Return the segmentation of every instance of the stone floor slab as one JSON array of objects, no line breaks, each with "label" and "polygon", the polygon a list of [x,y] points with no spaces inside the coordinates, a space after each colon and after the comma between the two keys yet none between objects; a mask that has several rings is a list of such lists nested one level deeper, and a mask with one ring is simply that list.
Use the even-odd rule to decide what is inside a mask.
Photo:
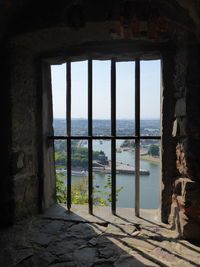
[{"label": "stone floor slab", "polygon": [[73,214],[69,214],[64,207],[57,205],[48,210],[44,215],[26,220],[5,231],[0,231],[0,266],[5,267],[65,267],[76,266],[108,267],[113,266],[117,267],[140,266],[170,266],[174,267],[183,266],[200,266],[200,246],[187,241],[179,239],[176,232],[172,231],[169,227],[157,222],[156,220],[151,221],[150,217],[142,218],[135,218],[130,209],[124,211],[120,210],[121,214],[117,216],[110,215],[110,208],[100,208],[98,216],[88,215],[86,207],[80,210],[73,210]]}]

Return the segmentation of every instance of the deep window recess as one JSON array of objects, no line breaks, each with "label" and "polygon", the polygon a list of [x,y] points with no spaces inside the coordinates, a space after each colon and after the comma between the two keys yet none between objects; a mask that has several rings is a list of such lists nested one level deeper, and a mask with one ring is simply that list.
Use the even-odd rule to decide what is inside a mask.
[{"label": "deep window recess", "polygon": [[71,112],[72,108],[72,91],[71,80],[72,75],[71,68],[72,62],[68,61],[66,64],[66,135],[57,135],[49,137],[55,140],[67,140],[67,207],[70,212],[72,201],[71,197],[72,179],[72,163],[71,159],[72,151],[72,144],[73,140],[87,140],[88,144],[88,197],[89,213],[93,214],[93,140],[111,140],[111,209],[113,214],[116,214],[116,142],[118,140],[134,140],[135,144],[135,215],[140,216],[140,144],[142,140],[159,140],[161,135],[141,135],[140,124],[141,120],[140,111],[140,73],[141,75],[140,66],[140,59],[136,58],[134,61],[135,71],[133,68],[133,75],[135,75],[135,99],[133,99],[133,105],[135,101],[135,118],[134,123],[135,133],[132,135],[118,135],[116,129],[116,65],[117,61],[115,59],[111,59],[111,66],[110,79],[111,83],[110,87],[111,103],[111,131],[110,135],[101,135],[93,134],[93,64],[93,60],[87,60],[88,76],[88,92],[87,121],[88,125],[87,135],[77,135],[79,136],[72,135],[72,116]]}]

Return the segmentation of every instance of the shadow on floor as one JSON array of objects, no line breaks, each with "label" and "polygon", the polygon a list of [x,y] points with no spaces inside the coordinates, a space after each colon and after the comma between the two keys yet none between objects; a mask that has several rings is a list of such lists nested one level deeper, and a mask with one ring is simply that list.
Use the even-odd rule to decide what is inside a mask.
[{"label": "shadow on floor", "polygon": [[86,206],[75,206],[69,214],[64,207],[60,205],[55,205],[43,215],[21,223],[11,228],[6,232],[2,232],[0,243],[1,248],[0,259],[0,266],[7,267],[12,266],[21,267],[28,266],[41,267],[50,266],[52,267],[57,266],[62,267],[67,266],[99,266],[106,267],[113,266],[117,267],[140,266],[200,266],[200,248],[186,241],[177,239],[177,234],[166,227],[157,223],[152,222],[147,219],[131,217],[131,219],[120,215],[114,216],[109,213],[107,208],[101,207],[97,209],[94,215],[88,215]]}]

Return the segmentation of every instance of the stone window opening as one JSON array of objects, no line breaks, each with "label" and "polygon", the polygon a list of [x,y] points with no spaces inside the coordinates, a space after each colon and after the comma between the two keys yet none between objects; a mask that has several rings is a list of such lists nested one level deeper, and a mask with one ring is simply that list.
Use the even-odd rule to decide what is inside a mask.
[{"label": "stone window opening", "polygon": [[[135,99],[133,99],[135,106],[135,134],[130,136],[118,136],[116,133],[116,65],[119,59],[110,59],[110,77],[111,107],[111,134],[102,137],[101,135],[93,135],[93,117],[92,110],[93,100],[92,98],[93,60],[89,59],[87,64],[88,72],[88,86],[87,90],[88,96],[88,105],[87,109],[88,122],[87,120],[88,128],[88,132],[87,136],[73,136],[71,133],[71,64],[74,61],[68,60],[66,63],[66,135],[60,135],[48,134],[48,139],[51,144],[53,140],[65,140],[68,152],[67,161],[67,207],[70,211],[72,202],[71,199],[71,179],[72,175],[71,160],[71,144],[72,140],[87,140],[88,144],[88,203],[89,213],[93,214],[93,181],[92,177],[93,173],[92,158],[92,142],[95,140],[110,140],[111,144],[111,181],[112,185],[111,194],[112,201],[111,202],[111,210],[113,214],[116,214],[116,141],[121,139],[128,140],[134,140],[135,142],[135,215],[140,216],[140,151],[140,144],[141,140],[158,140],[162,137],[158,135],[154,136],[145,136],[140,133],[140,68],[140,58],[138,57],[133,60],[135,64],[135,68],[133,71],[133,75],[135,75]],[[53,173],[55,174],[55,169]]]}]

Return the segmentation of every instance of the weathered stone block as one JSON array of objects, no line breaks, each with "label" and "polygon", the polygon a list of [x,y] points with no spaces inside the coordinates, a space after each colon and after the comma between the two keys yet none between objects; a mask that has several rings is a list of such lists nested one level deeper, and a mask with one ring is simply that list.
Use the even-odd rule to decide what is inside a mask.
[{"label": "weathered stone block", "polygon": [[176,154],[177,158],[176,163],[177,168],[180,173],[180,174],[185,175],[189,174],[188,173],[188,170],[186,162],[185,153],[183,145],[184,144],[178,143],[176,147]]},{"label": "weathered stone block", "polygon": [[190,181],[192,180],[186,177],[182,178],[177,178],[179,179],[175,180],[174,185],[175,192],[177,195],[181,195],[182,193],[182,187],[186,188],[185,187],[185,186],[188,182],[189,183],[193,184],[194,182],[195,181]]},{"label": "weathered stone block", "polygon": [[192,180],[188,178],[180,178],[175,181],[174,186],[174,194],[172,195],[172,199],[171,212],[169,220],[173,227],[176,227],[180,235],[185,238],[190,239],[200,239],[200,183],[196,181]]},{"label": "weathered stone block", "polygon": [[177,160],[176,162],[177,168],[181,174],[187,177],[189,177],[193,180],[199,180],[200,178],[200,168],[199,170],[200,162],[199,154],[200,148],[200,140],[195,138],[190,137],[188,137],[183,139],[178,143],[176,147],[176,152]]},{"label": "weathered stone block", "polygon": [[38,182],[37,177],[33,176],[21,176],[23,177],[18,177],[14,182],[14,186],[15,204],[16,212],[15,217],[17,220],[27,216],[28,215],[32,214],[36,214],[38,211]]},{"label": "weathered stone block", "polygon": [[173,127],[172,134],[173,137],[186,137],[188,134],[188,127],[187,118],[183,117],[179,117],[175,119],[173,123]]},{"label": "weathered stone block", "polygon": [[191,179],[186,177],[187,178],[180,178],[175,181],[174,186],[174,192],[176,195],[180,195],[184,197],[186,200],[190,200],[194,198],[195,197],[193,196],[198,197],[198,195],[200,200],[200,182],[192,180]]},{"label": "weathered stone block", "polygon": [[178,135],[178,123],[177,118],[175,121],[174,119],[173,125],[172,136],[174,137]]},{"label": "weathered stone block", "polygon": [[178,118],[179,132],[179,136],[183,137],[188,135],[188,128],[187,130],[188,123],[187,118],[183,117],[182,118]]},{"label": "weathered stone block", "polygon": [[179,217],[180,229],[180,233],[183,238],[188,239],[200,239],[200,220],[198,219],[191,218],[191,217],[186,215],[184,211],[179,211],[178,215]]},{"label": "weathered stone block", "polygon": [[25,166],[25,155],[23,151],[17,151],[19,152],[14,152],[12,153],[11,162],[12,174],[16,174],[22,170]]},{"label": "weathered stone block", "polygon": [[179,117],[186,116],[186,100],[185,98],[181,98],[177,100],[175,107],[175,117]]}]

